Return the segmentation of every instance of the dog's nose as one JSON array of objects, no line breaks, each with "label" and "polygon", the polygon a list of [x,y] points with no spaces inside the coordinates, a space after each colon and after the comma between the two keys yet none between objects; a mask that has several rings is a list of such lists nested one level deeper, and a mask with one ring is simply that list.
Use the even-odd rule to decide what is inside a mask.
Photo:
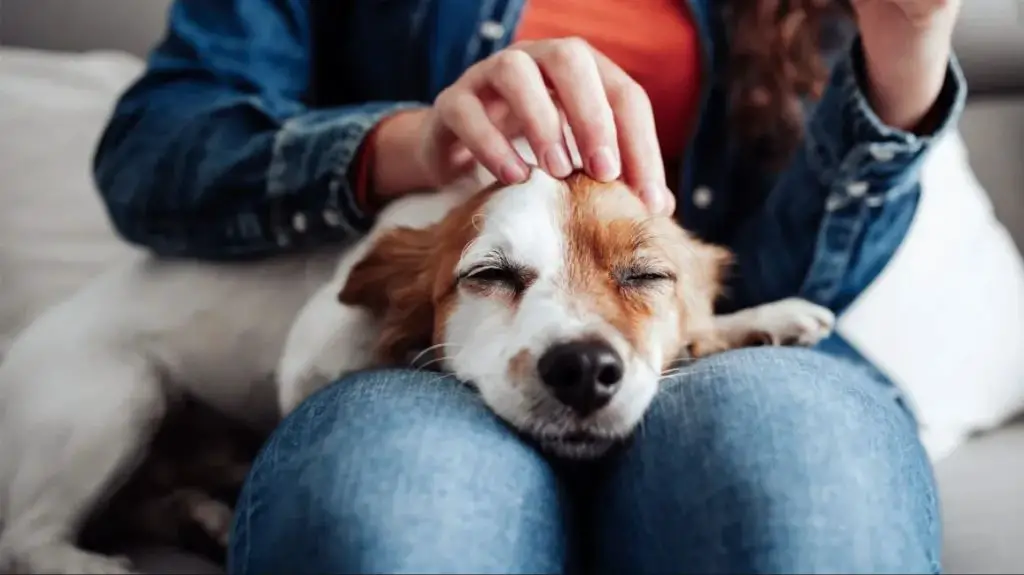
[{"label": "dog's nose", "polygon": [[607,343],[599,340],[585,340],[557,344],[548,349],[538,361],[538,369],[541,379],[552,391],[557,399],[581,416],[586,416],[606,405],[618,390],[623,376],[624,366],[621,356]]}]

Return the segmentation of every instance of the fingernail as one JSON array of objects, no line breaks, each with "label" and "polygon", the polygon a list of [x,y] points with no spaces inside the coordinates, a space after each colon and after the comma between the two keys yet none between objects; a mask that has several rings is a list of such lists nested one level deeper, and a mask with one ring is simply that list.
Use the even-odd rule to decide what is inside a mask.
[{"label": "fingernail", "polygon": [[521,183],[527,179],[529,175],[527,170],[521,163],[514,161],[508,161],[500,167],[498,177],[507,184]]},{"label": "fingernail", "polygon": [[610,148],[606,146],[602,146],[595,151],[589,158],[588,171],[594,178],[604,181],[615,179],[619,176],[619,168],[618,163],[614,154]]},{"label": "fingernail", "polygon": [[557,178],[563,178],[569,175],[572,171],[572,165],[566,152],[559,144],[549,149],[545,156],[545,163],[550,174]]},{"label": "fingernail", "polygon": [[648,207],[651,212],[655,214],[662,214],[665,210],[667,202],[665,197],[666,191],[664,186],[653,183],[649,183],[641,186],[641,198]]}]

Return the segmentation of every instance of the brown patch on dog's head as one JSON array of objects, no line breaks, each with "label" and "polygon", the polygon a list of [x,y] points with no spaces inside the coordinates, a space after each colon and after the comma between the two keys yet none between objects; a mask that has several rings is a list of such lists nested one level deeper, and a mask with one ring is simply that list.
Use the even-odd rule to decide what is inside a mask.
[{"label": "brown patch on dog's head", "polygon": [[658,289],[656,276],[663,276],[674,283],[680,321],[681,345],[685,344],[686,333],[703,331],[712,324],[714,302],[719,294],[723,272],[731,257],[726,250],[701,242],[688,234],[669,217],[650,215],[641,201],[620,182],[603,183],[592,179],[581,173],[575,173],[565,181],[570,190],[569,211],[567,221],[569,285],[572,294],[599,314],[625,337],[639,354],[647,353],[646,325],[657,310],[651,297],[651,289]]}]

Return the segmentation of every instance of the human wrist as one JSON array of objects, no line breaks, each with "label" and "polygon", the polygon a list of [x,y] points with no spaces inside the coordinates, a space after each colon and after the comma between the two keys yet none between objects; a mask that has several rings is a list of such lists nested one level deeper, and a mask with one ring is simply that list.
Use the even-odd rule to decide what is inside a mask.
[{"label": "human wrist", "polygon": [[426,108],[399,111],[382,120],[375,129],[375,133],[371,143],[373,147],[369,165],[372,182],[370,194],[375,203],[386,203],[405,194],[431,186],[431,179],[422,159],[420,138],[422,133],[422,126],[427,112]]},{"label": "human wrist", "polygon": [[907,34],[875,37],[866,29],[861,35],[866,94],[876,114],[887,126],[913,132],[928,132],[930,128],[928,120],[944,85],[952,52],[952,30],[936,29],[921,30],[911,27]]}]

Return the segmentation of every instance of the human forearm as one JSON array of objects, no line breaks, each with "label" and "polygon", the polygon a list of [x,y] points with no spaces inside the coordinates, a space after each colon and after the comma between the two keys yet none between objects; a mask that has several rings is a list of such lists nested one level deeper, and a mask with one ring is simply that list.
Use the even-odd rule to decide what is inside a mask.
[{"label": "human forearm", "polygon": [[926,135],[936,127],[935,116],[932,112],[946,80],[949,61],[952,53],[952,34],[958,12],[958,0],[860,0],[858,20],[863,51],[866,94],[875,112],[884,123],[894,128]]},{"label": "human forearm", "polygon": [[882,121],[895,128],[921,133],[928,133],[935,127],[929,120],[929,113],[933,108],[944,82],[951,52],[950,42],[941,38],[924,41],[907,40],[908,50],[903,57],[886,57],[892,53],[889,48],[872,43],[869,37],[864,37],[865,64],[870,103]]}]

